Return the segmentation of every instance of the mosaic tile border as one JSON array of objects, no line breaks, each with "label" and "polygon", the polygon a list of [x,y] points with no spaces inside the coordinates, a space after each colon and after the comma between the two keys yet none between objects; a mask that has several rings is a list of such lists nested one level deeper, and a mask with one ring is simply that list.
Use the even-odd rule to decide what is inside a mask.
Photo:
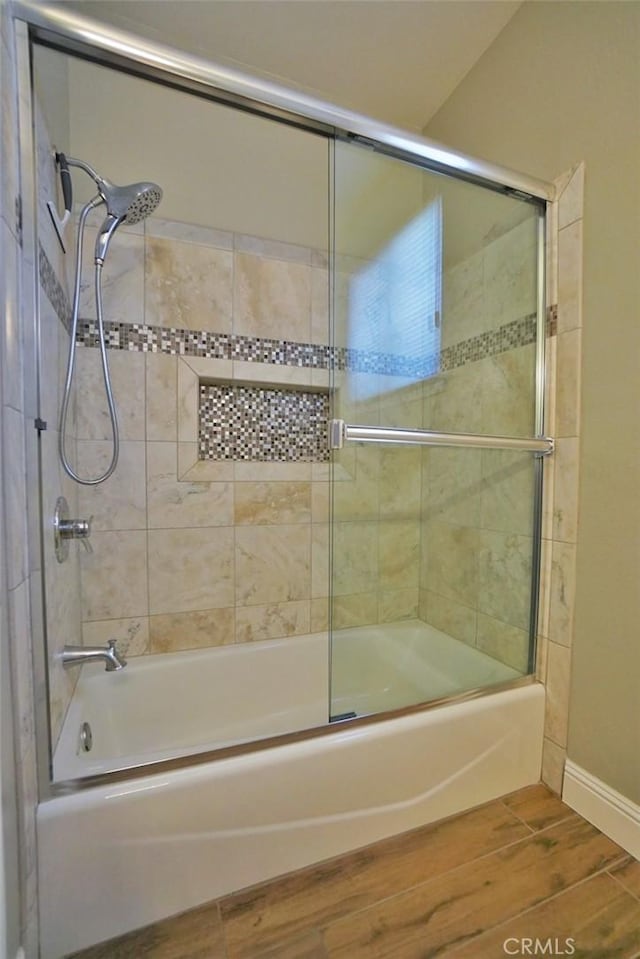
[{"label": "mosaic tile border", "polygon": [[[316,369],[331,369],[399,376],[418,379],[454,369],[534,342],[536,335],[536,315],[531,314],[443,349],[438,357],[413,357],[290,341],[140,324],[104,322],[108,348],[137,352],[159,352],[167,354],[242,361]],[[40,281],[59,318],[69,332],[71,308],[67,297],[44,250],[40,246],[39,257]],[[83,319],[78,326],[77,342],[88,347],[96,347],[98,343],[97,321]],[[546,336],[553,336],[557,331],[557,305],[547,310]]]},{"label": "mosaic tile border", "polygon": [[232,384],[200,384],[199,395],[198,460],[282,462],[325,462],[329,460],[328,437],[329,397],[327,392],[312,392],[271,387],[236,386]]},{"label": "mosaic tile border", "polygon": [[66,292],[59,280],[55,271],[42,245],[39,243],[39,275],[40,283],[54,310],[69,334],[71,330],[71,319],[72,309]]}]

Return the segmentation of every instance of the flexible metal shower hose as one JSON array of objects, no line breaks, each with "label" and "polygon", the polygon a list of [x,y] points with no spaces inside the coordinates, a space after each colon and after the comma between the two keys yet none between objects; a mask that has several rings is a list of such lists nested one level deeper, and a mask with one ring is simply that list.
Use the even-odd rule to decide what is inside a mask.
[{"label": "flexible metal shower hose", "polygon": [[108,364],[104,328],[102,298],[102,262],[95,261],[95,299],[103,377],[111,424],[113,443],[112,459],[108,468],[103,474],[95,478],[82,478],[74,471],[67,458],[65,446],[65,437],[70,397],[75,367],[82,263],[82,250],[86,220],[91,210],[103,203],[101,196],[96,196],[83,207],[80,215],[76,247],[76,264],[72,312],[72,320],[66,376],[59,423],[59,451],[61,462],[66,473],[77,483],[88,486],[94,486],[103,482],[111,476],[117,465],[119,454],[119,437],[117,419]]}]

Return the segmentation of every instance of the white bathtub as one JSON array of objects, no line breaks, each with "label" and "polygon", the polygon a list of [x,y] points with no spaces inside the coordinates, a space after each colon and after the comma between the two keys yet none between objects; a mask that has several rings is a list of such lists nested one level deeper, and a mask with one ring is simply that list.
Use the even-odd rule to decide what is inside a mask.
[{"label": "white bathtub", "polygon": [[[268,878],[471,807],[539,780],[543,730],[544,690],[537,683],[362,726],[338,725],[328,734],[140,778],[57,796],[38,806],[38,834],[41,922],[41,959],[53,959]],[[428,666],[416,654],[426,637],[408,627],[382,641],[377,630],[350,635],[353,643],[341,651],[362,665],[355,648],[361,643],[411,667],[389,678],[372,667],[366,678],[369,688],[388,705],[411,673],[430,676],[436,690],[451,679],[441,664]],[[102,703],[103,724],[122,727],[124,697],[115,711]],[[336,694],[340,703],[352,703],[358,684],[354,674]],[[135,683],[127,683],[137,710],[144,712],[147,696],[135,694]],[[500,666],[484,657],[473,665],[492,671]],[[102,673],[103,685],[125,677]],[[470,665],[456,643],[462,667]],[[272,735],[264,727],[247,735]],[[288,688],[301,681],[288,673]],[[263,685],[267,672],[255,669]],[[328,715],[326,698],[323,705],[323,723]],[[309,636],[309,648],[321,645]]]},{"label": "white bathtub", "polygon": [[[54,755],[54,780],[59,781],[77,778],[321,726],[332,716],[383,712],[518,678],[518,672],[418,620],[390,625],[345,629],[334,634],[331,706],[329,710],[329,648],[327,632],[291,639],[280,639],[261,643],[137,657],[122,671],[107,673],[101,664],[84,666]],[[94,741],[90,752],[83,751],[79,734],[84,723],[89,723]]]}]

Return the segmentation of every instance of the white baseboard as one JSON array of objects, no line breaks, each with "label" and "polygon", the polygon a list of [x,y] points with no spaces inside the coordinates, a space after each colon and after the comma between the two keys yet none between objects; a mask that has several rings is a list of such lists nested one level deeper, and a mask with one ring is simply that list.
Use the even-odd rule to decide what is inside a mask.
[{"label": "white baseboard", "polygon": [[636,858],[640,859],[640,807],[629,799],[569,760],[567,760],[565,768],[563,793],[562,797],[564,802],[616,842]]}]

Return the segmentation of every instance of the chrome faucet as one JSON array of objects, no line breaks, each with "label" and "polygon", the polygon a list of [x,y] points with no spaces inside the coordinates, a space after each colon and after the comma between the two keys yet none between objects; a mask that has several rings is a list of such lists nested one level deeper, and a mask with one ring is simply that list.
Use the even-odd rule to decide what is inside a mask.
[{"label": "chrome faucet", "polygon": [[113,671],[123,669],[127,664],[125,658],[116,650],[116,640],[110,639],[106,647],[94,646],[76,646],[72,645],[64,646],[62,654],[62,664],[65,668],[90,662],[105,661],[105,671]]}]

